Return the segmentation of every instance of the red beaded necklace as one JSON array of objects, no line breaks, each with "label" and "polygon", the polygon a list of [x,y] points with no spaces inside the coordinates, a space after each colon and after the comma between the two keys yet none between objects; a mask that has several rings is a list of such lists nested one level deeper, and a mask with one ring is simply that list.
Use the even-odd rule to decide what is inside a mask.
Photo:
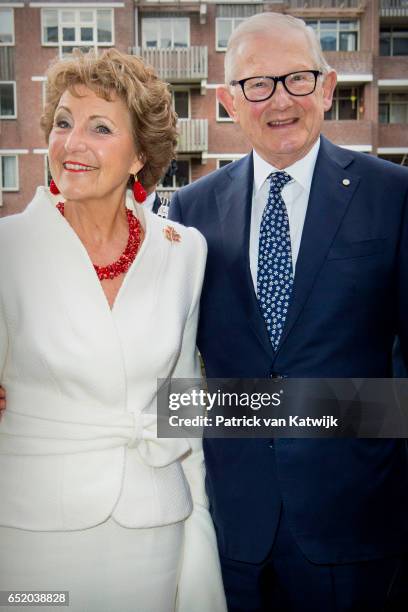
[{"label": "red beaded necklace", "polygon": [[[129,238],[125,249],[118,260],[106,266],[100,266],[93,264],[99,280],[112,279],[127,272],[134,260],[139,249],[141,241],[141,224],[130,209],[126,209],[126,213],[129,227]],[[57,207],[61,214],[65,216],[64,202],[58,202]]]}]

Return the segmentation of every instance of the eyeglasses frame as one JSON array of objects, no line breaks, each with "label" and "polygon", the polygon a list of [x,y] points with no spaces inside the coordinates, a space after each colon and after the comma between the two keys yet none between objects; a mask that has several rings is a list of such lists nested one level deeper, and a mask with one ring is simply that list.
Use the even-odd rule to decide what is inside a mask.
[{"label": "eyeglasses frame", "polygon": [[[319,70],[298,70],[287,74],[279,76],[255,76],[246,78],[239,80],[234,80],[230,81],[230,86],[240,85],[244,96],[247,101],[255,103],[266,101],[272,97],[276,90],[277,85],[280,81],[288,94],[297,97],[302,97],[313,94],[315,90],[317,85],[317,80],[318,76],[322,76],[324,74]],[[315,79],[315,83],[312,91],[306,94],[294,94],[290,92],[285,82],[286,78],[294,74],[300,73],[306,72],[313,73]],[[247,81],[255,78],[264,78],[271,79],[274,84],[273,88],[271,92],[267,97],[257,100],[250,100],[245,93],[244,86]]]}]

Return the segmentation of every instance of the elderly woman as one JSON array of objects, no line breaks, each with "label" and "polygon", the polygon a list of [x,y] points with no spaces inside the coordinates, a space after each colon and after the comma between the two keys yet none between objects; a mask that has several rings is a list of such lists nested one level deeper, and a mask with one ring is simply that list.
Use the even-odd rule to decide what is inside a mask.
[{"label": "elderly woman", "polygon": [[137,58],[111,50],[98,57],[80,54],[54,64],[48,72],[47,103],[41,123],[49,144],[49,162],[53,179],[51,190],[40,186],[24,213],[0,221],[0,383],[7,389],[7,409],[0,423],[0,590],[69,590],[72,612],[116,612],[224,611],[225,605],[213,528],[206,506],[203,479],[203,458],[199,440],[156,440],[154,412],[158,378],[200,376],[195,347],[199,299],[206,257],[206,242],[196,230],[170,223],[138,207],[127,187],[131,186],[137,200],[143,200],[145,190],[155,185],[174,155],[176,121],[167,87]]}]

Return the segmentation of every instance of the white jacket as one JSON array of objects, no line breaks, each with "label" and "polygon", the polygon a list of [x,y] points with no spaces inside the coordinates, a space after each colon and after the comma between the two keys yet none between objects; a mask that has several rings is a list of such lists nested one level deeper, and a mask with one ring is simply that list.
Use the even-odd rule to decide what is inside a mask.
[{"label": "white jacket", "polygon": [[[186,518],[192,511],[190,488],[198,504],[205,505],[201,441],[184,439],[156,440],[154,412],[158,378],[200,376],[195,344],[199,300],[206,258],[206,244],[199,232],[159,218],[136,207],[136,213],[146,230],[144,242],[121,287],[111,311],[86,249],[55,206],[57,199],[40,187],[24,213],[0,220],[0,378],[7,391],[7,410],[0,425],[0,525],[35,530],[76,530],[99,524],[111,516],[125,527],[148,527],[173,523]],[[168,241],[163,230],[170,224],[182,236],[179,243]],[[133,199],[126,204],[133,209]]]}]

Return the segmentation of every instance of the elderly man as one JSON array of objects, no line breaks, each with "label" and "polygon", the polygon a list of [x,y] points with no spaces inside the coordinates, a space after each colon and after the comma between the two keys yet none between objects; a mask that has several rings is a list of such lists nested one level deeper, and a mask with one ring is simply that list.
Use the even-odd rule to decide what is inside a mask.
[{"label": "elderly man", "polygon": [[[232,34],[225,58],[226,85],[218,89],[218,98],[252,144],[253,153],[175,193],[169,216],[198,229],[206,236],[209,249],[206,277],[202,297],[198,342],[208,377],[389,377],[392,370],[392,345],[397,333],[403,357],[408,362],[408,170],[366,155],[339,148],[320,135],[324,114],[330,107],[337,77],[325,60],[312,30],[299,19],[269,12],[244,21]],[[408,527],[408,469],[405,440],[312,439],[206,440],[207,486],[222,559],[224,579],[230,611],[360,612],[385,610],[391,600],[404,606],[403,579]]]}]

